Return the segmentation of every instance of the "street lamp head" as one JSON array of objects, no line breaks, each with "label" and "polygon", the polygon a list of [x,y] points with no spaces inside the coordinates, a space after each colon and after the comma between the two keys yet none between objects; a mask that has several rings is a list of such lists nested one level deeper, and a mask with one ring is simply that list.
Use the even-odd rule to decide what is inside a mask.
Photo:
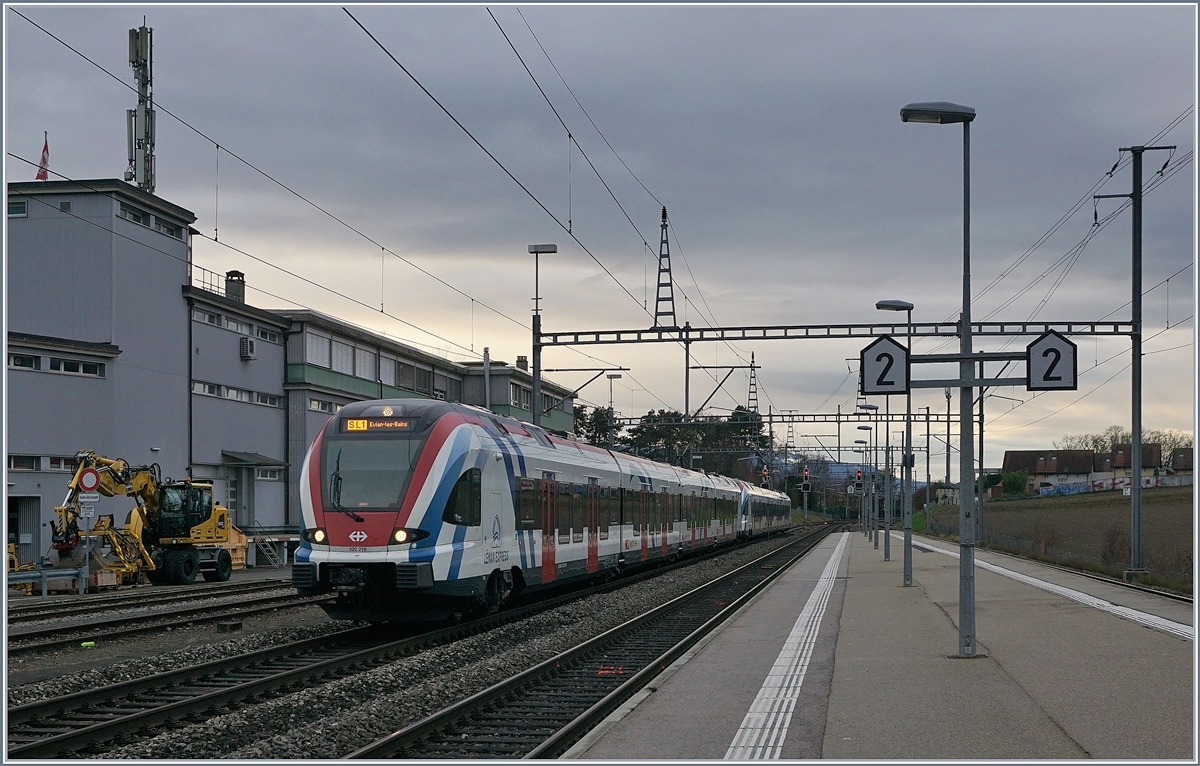
[{"label": "street lamp head", "polygon": [[856,428],[859,430],[863,430],[868,431],[872,430],[871,426],[863,425],[861,425]]},{"label": "street lamp head", "polygon": [[855,442],[857,444],[867,444],[867,441],[862,439],[856,439]]},{"label": "street lamp head", "polygon": [[528,246],[528,252],[531,254],[538,254],[557,253],[557,248],[556,244],[536,244]]},{"label": "street lamp head", "polygon": [[948,102],[918,102],[909,104],[901,108],[900,117],[903,122],[914,122],[940,124],[969,123],[975,118],[976,112],[974,108]]},{"label": "street lamp head", "polygon": [[857,405],[859,409],[874,411],[878,409],[878,405],[867,403]]},{"label": "street lamp head", "polygon": [[911,311],[915,306],[911,303],[900,300],[889,300],[878,301],[875,306],[877,310],[900,311]]},{"label": "street lamp head", "polygon": [[609,374],[605,377],[610,380],[622,379],[622,375],[618,373],[616,374]]}]

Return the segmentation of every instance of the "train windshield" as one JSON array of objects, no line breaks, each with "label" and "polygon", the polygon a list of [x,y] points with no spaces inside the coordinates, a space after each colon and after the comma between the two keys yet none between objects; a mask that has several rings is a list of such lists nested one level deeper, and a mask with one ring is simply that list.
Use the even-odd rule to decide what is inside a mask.
[{"label": "train windshield", "polygon": [[389,436],[389,438],[326,439],[323,445],[322,464],[322,496],[325,505],[344,508],[349,511],[398,510],[424,443],[424,437]]}]

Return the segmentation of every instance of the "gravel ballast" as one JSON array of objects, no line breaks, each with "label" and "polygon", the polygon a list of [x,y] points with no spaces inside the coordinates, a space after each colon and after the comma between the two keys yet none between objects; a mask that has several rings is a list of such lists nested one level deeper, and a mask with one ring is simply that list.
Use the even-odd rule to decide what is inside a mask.
[{"label": "gravel ballast", "polygon": [[794,540],[786,536],[739,548],[721,557],[691,565],[611,593],[598,594],[499,628],[378,667],[169,731],[146,740],[119,747],[95,757],[110,758],[305,758],[337,758],[551,657]]}]

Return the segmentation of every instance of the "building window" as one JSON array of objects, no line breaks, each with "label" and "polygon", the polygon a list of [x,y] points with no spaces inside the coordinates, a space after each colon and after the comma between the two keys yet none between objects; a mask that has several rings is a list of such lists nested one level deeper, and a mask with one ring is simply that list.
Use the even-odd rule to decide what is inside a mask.
[{"label": "building window", "polygon": [[8,217],[27,217],[27,200],[8,200],[7,213]]},{"label": "building window", "polygon": [[208,312],[200,309],[193,309],[192,316],[193,320],[216,326],[221,325],[221,319],[217,314]]},{"label": "building window", "polygon": [[272,481],[277,481],[281,480],[281,469],[277,468],[257,468],[255,476],[257,480]]},{"label": "building window", "polygon": [[105,377],[105,365],[101,363],[55,358],[50,358],[50,370],[66,374],[100,377]]},{"label": "building window", "polygon": [[331,401],[313,399],[309,399],[309,410],[333,414],[341,410],[341,406]]},{"label": "building window", "polygon": [[150,225],[150,214],[121,202],[120,207],[119,216],[138,224],[149,227]]},{"label": "building window", "polygon": [[380,381],[386,385],[392,386],[396,386],[396,360],[387,357],[381,356],[379,360],[379,371]]},{"label": "building window", "polygon": [[36,471],[40,470],[40,460],[39,456],[9,455],[8,466],[9,470],[24,471]]},{"label": "building window", "polygon": [[229,387],[225,387],[225,398],[234,400],[247,402],[251,401],[251,397],[250,392],[240,389]]},{"label": "building window", "polygon": [[331,343],[331,367],[334,371],[346,374],[353,375],[354,355],[354,347],[348,344],[335,340]]},{"label": "building window", "polygon": [[256,403],[273,407],[277,407],[281,406],[281,397],[274,395],[262,393],[255,393],[255,399]]},{"label": "building window", "polygon": [[376,373],[377,356],[373,352],[360,348],[355,348],[355,376],[370,380],[377,380]]},{"label": "building window", "polygon": [[520,400],[521,402],[520,394],[521,388],[516,382],[510,382],[510,406],[515,407],[520,407]]},{"label": "building window", "polygon": [[447,399],[452,402],[460,402],[462,399],[462,381],[452,378],[447,378]]},{"label": "building window", "polygon": [[164,221],[156,217],[154,228],[160,232],[177,239],[182,239],[182,227]]},{"label": "building window", "polygon": [[326,368],[330,368],[331,356],[330,345],[331,341],[330,338],[314,334],[310,332],[306,334],[306,361],[310,364]]},{"label": "building window", "polygon": [[209,396],[222,397],[222,387],[216,384],[194,381],[192,392]]},{"label": "building window", "polygon": [[226,328],[242,335],[250,335],[252,330],[251,325],[247,323],[226,316],[224,325]]},{"label": "building window", "polygon": [[35,355],[9,354],[8,360],[10,368],[21,369],[36,370],[40,370],[40,357]]},{"label": "building window", "polygon": [[542,412],[546,412],[553,408],[555,401],[554,397],[550,394],[542,393]]},{"label": "building window", "polygon": [[257,327],[257,338],[276,344],[280,343],[280,334],[274,331],[261,327]]},{"label": "building window", "polygon": [[72,457],[49,457],[49,471],[64,472],[72,472],[76,471],[78,466],[76,460]]},{"label": "building window", "polygon": [[397,362],[397,374],[396,385],[401,388],[408,390],[416,390],[416,369],[413,365],[402,362]]},{"label": "building window", "polygon": [[71,207],[71,201],[60,201],[60,211],[66,213],[70,213],[72,208]]},{"label": "building window", "polygon": [[415,391],[427,394],[431,393],[432,374],[432,370],[423,369],[419,367],[415,369]]}]

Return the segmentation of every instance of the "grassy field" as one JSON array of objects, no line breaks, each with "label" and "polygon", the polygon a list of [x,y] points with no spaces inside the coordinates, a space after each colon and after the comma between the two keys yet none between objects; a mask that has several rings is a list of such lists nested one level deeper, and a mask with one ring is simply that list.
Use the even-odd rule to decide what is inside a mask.
[{"label": "grassy field", "polygon": [[[1119,492],[987,501],[983,518],[984,534],[993,533],[1032,543],[1040,550],[1057,554],[1064,553],[1118,568],[1129,564],[1130,500]],[[1180,574],[1191,580],[1193,541],[1193,487],[1145,489],[1142,494],[1142,537],[1143,565],[1154,572],[1175,580]],[[943,506],[933,509],[933,521],[956,527],[959,509]]]}]

